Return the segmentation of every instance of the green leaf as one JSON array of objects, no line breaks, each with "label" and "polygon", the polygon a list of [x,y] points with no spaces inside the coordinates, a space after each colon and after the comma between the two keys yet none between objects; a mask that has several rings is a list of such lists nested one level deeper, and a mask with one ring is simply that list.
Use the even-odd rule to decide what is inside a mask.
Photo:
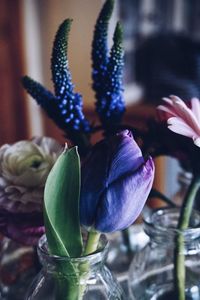
[{"label": "green leaf", "polygon": [[80,230],[79,211],[80,181],[80,159],[77,150],[77,146],[64,151],[57,160],[48,177],[46,182],[44,196],[44,217],[47,239],[50,253],[54,255],[61,256],[79,257],[81,255],[83,246],[82,243],[82,238]]}]

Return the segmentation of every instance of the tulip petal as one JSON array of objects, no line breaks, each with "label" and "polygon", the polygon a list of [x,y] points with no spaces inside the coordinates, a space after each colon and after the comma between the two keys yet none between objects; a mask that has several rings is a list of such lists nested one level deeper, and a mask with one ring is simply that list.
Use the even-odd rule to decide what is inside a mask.
[{"label": "tulip petal", "polygon": [[108,139],[106,139],[95,145],[91,153],[82,165],[82,172],[81,176],[82,180],[80,204],[80,213],[81,223],[87,226],[92,226],[95,222],[97,208],[99,205],[99,200],[107,187],[113,182],[126,174],[135,172],[144,162],[141,151],[128,130],[125,130]]},{"label": "tulip petal", "polygon": [[136,172],[128,173],[122,178],[120,178],[115,182],[112,183],[106,190],[101,199],[96,218],[95,228],[102,232],[110,232],[124,229],[131,225],[136,219],[139,215],[146,201],[150,191],[153,183],[154,171],[154,166],[153,162],[151,158],[149,158],[144,165],[141,166]]},{"label": "tulip petal", "polygon": [[145,163],[140,149],[134,140],[131,134],[127,129],[95,145],[90,154],[82,165],[82,181],[80,203],[80,218],[83,225],[105,232],[110,232],[122,229],[132,224],[142,209],[150,191],[152,185],[154,174],[154,165],[151,158]]},{"label": "tulip petal", "polygon": [[81,223],[87,226],[92,226],[94,222],[96,207],[98,203],[99,198],[103,191],[106,185],[107,174],[108,164],[108,146],[106,142],[102,141],[103,142],[98,143],[93,147],[92,152],[88,155],[87,159],[83,162],[81,170],[81,183],[80,206],[80,215]]},{"label": "tulip petal", "polygon": [[113,150],[115,151],[111,151],[109,159],[111,162],[109,170],[108,179],[108,184],[112,183],[114,181],[118,178],[129,172],[133,172],[139,168],[144,162],[144,157],[143,159],[142,153],[136,142],[134,140],[131,133],[128,131],[123,131],[115,136],[112,140],[111,148],[115,149]]}]

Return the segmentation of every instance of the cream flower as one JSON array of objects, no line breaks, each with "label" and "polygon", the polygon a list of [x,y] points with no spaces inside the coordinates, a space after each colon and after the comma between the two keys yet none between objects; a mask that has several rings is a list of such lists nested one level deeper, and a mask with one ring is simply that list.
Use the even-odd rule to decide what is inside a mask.
[{"label": "cream flower", "polygon": [[44,185],[47,177],[52,167],[61,151],[61,146],[53,139],[46,137],[38,137],[31,140],[26,140],[17,142],[11,145],[3,145],[0,149],[0,208],[15,212],[29,212],[42,210]]},{"label": "cream flower", "polygon": [[162,98],[166,105],[162,105],[158,106],[158,109],[164,111],[166,114],[167,118],[168,128],[172,131],[179,134],[192,138],[196,146],[200,147],[200,104],[199,99],[195,98],[191,98],[191,110],[179,97],[175,96],[170,96],[170,98]]}]

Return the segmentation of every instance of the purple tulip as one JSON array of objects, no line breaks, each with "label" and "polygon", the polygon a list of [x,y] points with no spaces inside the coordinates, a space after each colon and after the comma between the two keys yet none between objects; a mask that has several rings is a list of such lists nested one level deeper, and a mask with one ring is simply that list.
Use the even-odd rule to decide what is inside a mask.
[{"label": "purple tulip", "polygon": [[82,165],[82,181],[80,203],[80,219],[82,224],[88,227],[91,227],[101,232],[111,232],[124,229],[131,225],[136,219],[140,213],[146,201],[151,189],[154,177],[154,165],[152,157],[145,161],[143,157],[140,149],[134,140],[131,133],[126,130],[115,135],[96,144]]}]

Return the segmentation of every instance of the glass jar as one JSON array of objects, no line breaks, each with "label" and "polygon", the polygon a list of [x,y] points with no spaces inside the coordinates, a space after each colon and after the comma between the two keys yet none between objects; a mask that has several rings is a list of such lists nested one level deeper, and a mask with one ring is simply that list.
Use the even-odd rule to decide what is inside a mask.
[{"label": "glass jar", "polygon": [[[178,208],[163,208],[152,212],[144,219],[144,226],[145,232],[150,236],[150,241],[144,249],[136,254],[130,267],[129,274],[129,288],[131,299],[138,300],[178,300],[174,295],[174,255],[176,235],[178,234],[176,228],[180,212]],[[181,233],[184,239],[184,249],[186,273],[185,290],[186,300],[200,300],[200,215],[198,211],[193,211],[190,228]]]},{"label": "glass jar", "polygon": [[128,300],[129,291],[128,290],[128,270],[131,263],[135,254],[143,248],[148,242],[149,238],[144,232],[142,224],[134,224],[124,231],[120,231],[110,234],[109,239],[109,250],[107,259],[106,264],[115,276],[122,287]]},{"label": "glass jar", "polygon": [[172,197],[173,202],[176,203],[177,206],[181,206],[184,198],[185,198],[187,192],[193,176],[192,173],[188,172],[186,172],[183,170],[179,172],[177,176],[178,190],[176,192]]},{"label": "glass jar", "polygon": [[100,242],[100,246],[97,252],[84,257],[76,258],[63,257],[53,256],[48,254],[46,236],[44,236],[39,240],[38,251],[39,257],[43,267],[39,274],[33,282],[28,291],[25,299],[29,300],[94,300],[113,299],[118,300],[125,299],[123,296],[123,291],[104,263],[105,263],[108,248],[107,241],[104,236]]}]

